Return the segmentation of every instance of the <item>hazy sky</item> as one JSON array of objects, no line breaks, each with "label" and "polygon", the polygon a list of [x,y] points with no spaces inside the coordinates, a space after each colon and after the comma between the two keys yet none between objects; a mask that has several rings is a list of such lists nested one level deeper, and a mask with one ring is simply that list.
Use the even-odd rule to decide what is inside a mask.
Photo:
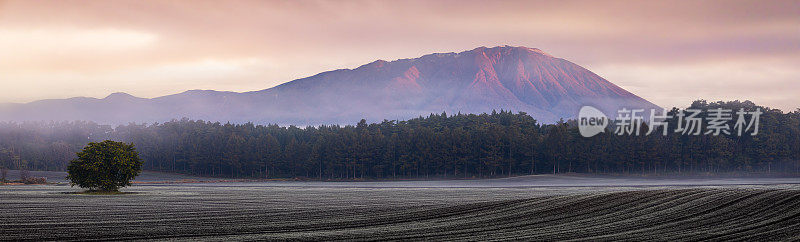
[{"label": "hazy sky", "polygon": [[800,107],[800,1],[384,1],[26,1],[0,1],[0,102],[27,102],[40,99],[85,96],[101,98],[113,92],[125,92],[142,97],[154,97],[195,89],[242,91],[259,90],[328,70],[355,67],[379,59],[412,58],[435,52],[459,52],[481,46],[511,45],[533,47],[581,65],[620,86],[661,106],[685,106],[698,97],[713,100],[749,99],[761,104],[790,111]]}]

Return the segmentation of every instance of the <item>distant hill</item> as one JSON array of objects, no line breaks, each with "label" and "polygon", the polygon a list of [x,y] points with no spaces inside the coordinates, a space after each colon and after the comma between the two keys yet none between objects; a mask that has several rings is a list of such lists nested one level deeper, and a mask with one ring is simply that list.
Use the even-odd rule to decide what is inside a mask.
[{"label": "distant hill", "polygon": [[380,60],[352,69],[335,70],[292,81],[264,90],[244,93],[196,90],[151,99],[139,98],[123,93],[115,93],[102,99],[80,97],[76,98],[37,101],[25,104],[12,104],[0,105],[0,121],[52,120],[84,120],[107,124],[126,124],[130,122],[160,122],[183,118],[240,123],[246,122],[307,125],[353,123],[363,118],[374,121],[411,118],[432,113],[482,113],[501,109],[525,112],[543,122],[553,122],[559,119],[574,117],[582,105],[592,105],[612,116],[620,107],[648,109],[659,107],[621,88],[588,70],[569,61],[554,57],[536,48],[503,46],[491,48],[482,47],[458,53],[440,53],[426,55],[418,58],[389,61]]}]

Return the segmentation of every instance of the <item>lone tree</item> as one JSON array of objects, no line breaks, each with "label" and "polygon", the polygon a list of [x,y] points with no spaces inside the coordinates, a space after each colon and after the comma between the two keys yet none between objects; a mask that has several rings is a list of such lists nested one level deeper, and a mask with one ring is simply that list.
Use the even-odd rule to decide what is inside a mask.
[{"label": "lone tree", "polygon": [[87,145],[82,151],[77,153],[78,159],[72,160],[68,167],[68,174],[67,178],[71,181],[72,186],[77,185],[80,187],[89,189],[91,191],[116,191],[120,188],[129,185],[131,180],[141,172],[142,161],[139,157],[133,145],[114,141],[107,140],[99,143],[92,142]]}]

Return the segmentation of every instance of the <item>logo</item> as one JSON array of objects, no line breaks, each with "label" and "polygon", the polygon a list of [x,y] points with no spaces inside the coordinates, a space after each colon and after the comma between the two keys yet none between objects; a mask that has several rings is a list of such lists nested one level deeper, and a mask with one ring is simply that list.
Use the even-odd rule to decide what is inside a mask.
[{"label": "logo", "polygon": [[591,137],[599,133],[604,132],[605,128],[609,123],[609,119],[599,110],[593,107],[589,106],[584,106],[580,109],[578,118],[579,126],[579,131],[582,136],[587,137]]},{"label": "logo", "polygon": [[734,135],[741,136],[751,130],[750,136],[759,134],[759,124],[760,116],[764,113],[759,107],[752,111],[747,111],[743,108],[737,110],[718,108],[712,108],[705,110],[691,108],[668,112],[665,108],[659,116],[655,109],[650,109],[649,123],[644,117],[645,109],[631,109],[623,108],[619,110],[614,120],[610,120],[599,110],[591,106],[584,106],[579,110],[578,121],[579,133],[584,137],[591,137],[603,132],[608,125],[612,124],[615,129],[614,134],[619,135],[630,135],[639,136],[646,122],[647,126],[645,136],[659,130],[665,137],[670,133],[679,133],[683,135],[711,135],[715,136],[724,135],[732,136]]}]

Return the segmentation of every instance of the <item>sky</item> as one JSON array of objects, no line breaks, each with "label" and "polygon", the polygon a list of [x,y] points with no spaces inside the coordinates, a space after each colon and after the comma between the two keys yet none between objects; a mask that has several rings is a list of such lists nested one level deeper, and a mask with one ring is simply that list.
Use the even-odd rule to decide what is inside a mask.
[{"label": "sky", "polygon": [[425,54],[471,50],[477,47],[509,45],[536,48],[584,67],[627,90],[663,107],[685,107],[696,99],[719,100],[751,100],[759,104],[792,112],[800,106],[800,0],[786,1],[379,1],[37,1],[0,0],[0,102],[24,103],[36,100],[81,96],[101,98],[117,91],[150,98],[196,89],[243,92],[266,89],[282,83],[334,69],[353,68],[379,59],[388,60],[419,57]]}]

